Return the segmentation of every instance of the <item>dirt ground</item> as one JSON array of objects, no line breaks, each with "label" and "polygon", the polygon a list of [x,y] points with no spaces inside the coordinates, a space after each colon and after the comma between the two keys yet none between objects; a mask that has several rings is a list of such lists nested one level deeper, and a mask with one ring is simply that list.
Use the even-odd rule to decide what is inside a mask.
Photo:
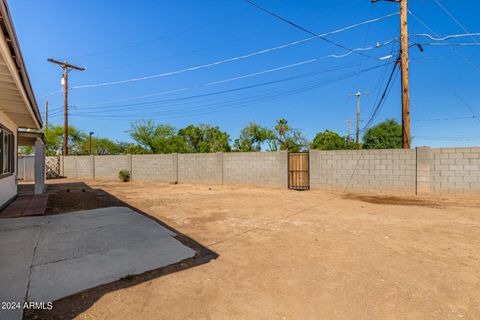
[{"label": "dirt ground", "polygon": [[[130,182],[126,183],[116,182],[85,181],[86,185],[97,190],[93,195],[86,195],[89,205],[115,205],[101,197],[104,192],[162,221],[218,254],[217,258],[207,263],[107,291],[76,316],[83,319],[480,319],[480,200],[466,200],[386,197],[310,191],[303,192],[245,187]],[[91,193],[80,186],[66,192],[65,187],[50,186],[56,193],[58,204],[70,197],[78,204],[82,193]],[[57,213],[53,202],[49,207],[50,213]],[[82,297],[77,297],[72,303],[81,303]]]}]

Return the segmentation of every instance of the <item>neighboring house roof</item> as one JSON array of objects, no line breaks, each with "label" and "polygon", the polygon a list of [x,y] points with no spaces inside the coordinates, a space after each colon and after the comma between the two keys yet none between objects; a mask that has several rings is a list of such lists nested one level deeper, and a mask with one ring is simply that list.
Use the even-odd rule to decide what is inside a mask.
[{"label": "neighboring house roof", "polygon": [[0,0],[0,109],[21,128],[42,129],[42,121],[25,65],[6,0]]}]

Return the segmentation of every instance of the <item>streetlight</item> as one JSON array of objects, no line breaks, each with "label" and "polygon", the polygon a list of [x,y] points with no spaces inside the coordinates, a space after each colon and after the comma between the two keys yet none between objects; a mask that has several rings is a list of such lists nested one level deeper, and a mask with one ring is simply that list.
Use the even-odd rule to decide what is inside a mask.
[{"label": "streetlight", "polygon": [[92,135],[95,133],[93,132],[89,132],[89,147],[90,151],[89,152],[91,156],[92,153]]}]

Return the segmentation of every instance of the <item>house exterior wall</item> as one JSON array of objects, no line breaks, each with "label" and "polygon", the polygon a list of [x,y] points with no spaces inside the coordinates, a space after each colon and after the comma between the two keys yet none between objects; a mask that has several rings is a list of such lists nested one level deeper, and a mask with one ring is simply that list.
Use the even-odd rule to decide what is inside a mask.
[{"label": "house exterior wall", "polygon": [[[3,177],[0,178],[0,209],[4,206],[17,195],[17,183],[16,179],[17,167],[17,154],[15,151],[14,160],[14,174]],[[1,111],[0,112],[0,124],[9,130],[14,134],[14,139],[15,143],[14,150],[18,149],[17,148],[17,130],[18,128],[14,122]]]}]

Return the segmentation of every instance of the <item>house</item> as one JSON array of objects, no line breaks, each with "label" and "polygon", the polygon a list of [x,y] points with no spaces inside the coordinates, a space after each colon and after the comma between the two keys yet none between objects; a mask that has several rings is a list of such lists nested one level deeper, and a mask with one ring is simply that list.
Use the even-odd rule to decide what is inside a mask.
[{"label": "house", "polygon": [[6,0],[0,0],[0,210],[17,196],[17,149],[19,145],[35,145],[36,179],[35,193],[43,193],[44,171],[44,160],[45,154],[42,134],[34,131],[42,128],[42,121],[18,42]]}]

